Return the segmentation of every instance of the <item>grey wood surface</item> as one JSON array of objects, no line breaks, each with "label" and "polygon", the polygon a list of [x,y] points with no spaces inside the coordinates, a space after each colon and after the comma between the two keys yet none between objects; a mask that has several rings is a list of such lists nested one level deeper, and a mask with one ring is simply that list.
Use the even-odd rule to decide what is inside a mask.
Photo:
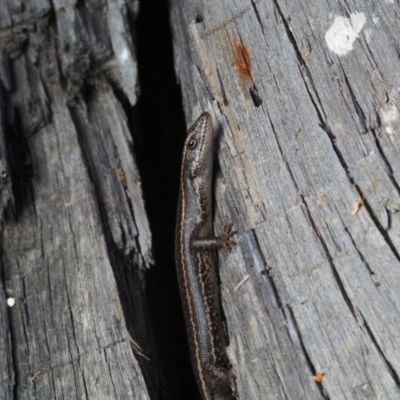
[{"label": "grey wood surface", "polygon": [[144,207],[140,179],[134,156],[132,135],[122,103],[130,107],[136,104],[138,92],[136,56],[130,30],[138,11],[138,1],[96,1],[84,3],[41,0],[25,2],[11,0],[0,2],[0,120],[0,262],[2,286],[0,303],[0,399],[138,399],[161,398],[165,387],[154,342],[145,295],[144,274],[153,261],[150,229]]},{"label": "grey wood surface", "polygon": [[188,126],[204,109],[212,113],[218,136],[219,169],[216,176],[216,232],[226,223],[234,222],[237,246],[230,252],[220,253],[220,268],[222,299],[230,341],[229,351],[241,399],[400,399],[400,393],[400,197],[400,116],[399,112],[400,74],[398,59],[400,44],[399,3],[395,1],[249,1],[171,0],[171,22],[174,38],[175,69],[181,85]]}]

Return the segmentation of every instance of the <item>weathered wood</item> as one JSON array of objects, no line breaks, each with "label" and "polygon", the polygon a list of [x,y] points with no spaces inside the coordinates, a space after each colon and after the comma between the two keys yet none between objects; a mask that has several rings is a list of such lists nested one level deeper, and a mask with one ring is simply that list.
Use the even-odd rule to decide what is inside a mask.
[{"label": "weathered wood", "polygon": [[[137,72],[135,51],[130,32],[139,4],[135,1],[96,1],[85,3],[39,0],[22,3],[13,0],[0,3],[0,80],[1,86],[0,165],[0,259],[2,286],[0,301],[0,398],[5,399],[60,399],[145,399],[163,397],[165,386],[156,351],[146,303],[144,273],[152,263],[151,235],[145,212],[138,169],[135,162],[131,134],[122,103],[132,107],[137,101]],[[14,308],[5,305],[8,298],[16,299]]]},{"label": "weathered wood", "polygon": [[400,311],[400,206],[400,135],[398,50],[400,43],[398,2],[328,1],[226,1],[171,0],[171,21],[173,29],[176,70],[181,84],[188,125],[204,110],[211,112],[220,135],[218,152],[220,168],[216,181],[216,231],[231,221],[238,232],[236,249],[220,256],[221,289],[230,340],[229,353],[237,379],[240,399],[269,399],[276,398],[309,399],[328,398],[333,399],[400,398]]},{"label": "weathered wood", "polygon": [[[0,221],[2,221],[5,215],[12,215],[14,206],[12,190],[11,177],[10,169],[7,160],[7,153],[3,119],[4,117],[3,107],[0,104]],[[0,90],[0,98],[1,96],[1,92]]]}]

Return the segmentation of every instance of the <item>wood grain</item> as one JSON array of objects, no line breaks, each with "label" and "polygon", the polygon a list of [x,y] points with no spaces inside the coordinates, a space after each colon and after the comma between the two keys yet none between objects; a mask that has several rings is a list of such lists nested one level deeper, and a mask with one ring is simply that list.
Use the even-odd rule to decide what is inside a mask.
[{"label": "wood grain", "polygon": [[[149,318],[144,275],[153,262],[151,236],[143,201],[139,174],[134,155],[132,137],[125,110],[136,104],[138,92],[136,57],[130,30],[138,11],[137,1],[99,2],[84,3],[34,0],[24,4],[12,0],[0,3],[0,84],[1,88],[0,165],[0,254],[2,290],[0,298],[0,398],[5,399],[129,399],[150,399],[165,394],[165,383],[160,367]],[[10,296],[17,302],[12,308],[5,305]]]},{"label": "wood grain", "polygon": [[[399,6],[397,2],[325,1],[290,2],[286,1],[213,2],[172,0],[171,6],[176,72],[182,88],[183,102],[188,122],[193,120],[204,110],[211,112],[219,125],[219,171],[216,181],[216,229],[219,233],[223,224],[233,222],[238,235],[235,251],[220,254],[221,289],[230,340],[229,353],[237,379],[239,396],[243,399],[289,398],[294,399],[355,399],[400,398],[400,314],[398,305],[400,296],[399,131],[400,114],[398,108],[400,77],[398,66],[399,30]],[[236,285],[248,276],[248,280],[235,290]]]}]

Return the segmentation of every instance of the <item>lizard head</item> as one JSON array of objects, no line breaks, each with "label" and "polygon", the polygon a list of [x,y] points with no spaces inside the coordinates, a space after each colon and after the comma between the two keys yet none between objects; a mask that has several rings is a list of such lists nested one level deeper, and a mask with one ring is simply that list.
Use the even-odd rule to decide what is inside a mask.
[{"label": "lizard head", "polygon": [[211,175],[212,169],[213,146],[212,123],[211,117],[209,113],[203,112],[189,130],[185,141],[183,157],[183,165],[188,174],[191,179],[195,179],[197,177],[207,178]]}]

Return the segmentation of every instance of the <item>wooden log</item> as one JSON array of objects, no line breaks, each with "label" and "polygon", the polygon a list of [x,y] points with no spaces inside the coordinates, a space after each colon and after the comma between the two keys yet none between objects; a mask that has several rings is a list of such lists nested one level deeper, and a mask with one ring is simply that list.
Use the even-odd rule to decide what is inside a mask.
[{"label": "wooden log", "polygon": [[34,0],[23,5],[14,0],[0,3],[0,77],[1,89],[0,166],[0,245],[2,289],[0,300],[0,398],[5,399],[59,398],[80,399],[148,399],[166,395],[166,383],[159,363],[149,316],[144,275],[153,262],[151,236],[142,196],[141,183],[134,155],[132,138],[125,111],[136,104],[138,91],[136,56],[130,30],[138,11],[138,2],[110,2],[106,8],[101,1],[86,3]]},{"label": "wooden log", "polygon": [[218,156],[220,169],[216,177],[215,230],[219,233],[223,224],[233,222],[238,233],[236,249],[220,253],[220,268],[222,299],[230,341],[229,352],[241,399],[289,398],[294,399],[355,399],[400,398],[400,311],[400,197],[400,135],[398,50],[400,43],[397,2],[325,1],[292,2],[288,1],[197,1],[171,0],[171,22],[173,30],[176,72],[181,85],[188,126],[204,109],[212,113],[219,138]]}]

